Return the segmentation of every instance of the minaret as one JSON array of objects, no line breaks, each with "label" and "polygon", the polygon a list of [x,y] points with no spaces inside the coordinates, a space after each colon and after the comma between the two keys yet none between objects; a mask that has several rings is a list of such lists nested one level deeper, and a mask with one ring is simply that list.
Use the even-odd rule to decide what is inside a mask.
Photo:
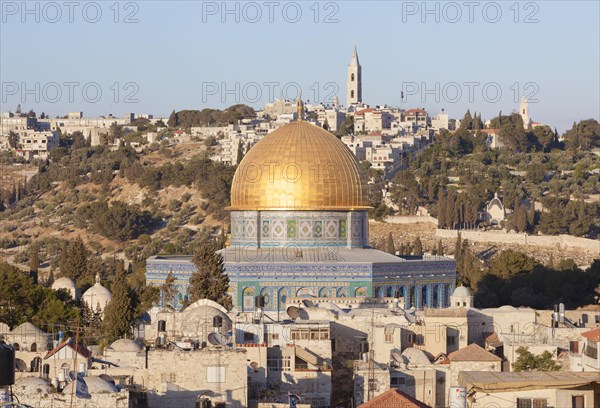
[{"label": "minaret", "polygon": [[304,104],[301,98],[302,97],[299,97],[297,103],[297,119],[298,121],[302,121],[304,118]]},{"label": "minaret", "polygon": [[350,63],[348,66],[347,93],[347,105],[357,104],[362,102],[362,90],[361,67],[355,45],[353,52],[352,58]]},{"label": "minaret", "polygon": [[528,104],[526,99],[524,95],[521,101],[519,109],[519,113],[522,119],[524,128],[527,129],[530,127],[530,120],[529,115]]},{"label": "minaret", "polygon": [[334,96],[333,101],[333,107],[335,111],[339,110],[339,100],[337,96],[338,95]]}]

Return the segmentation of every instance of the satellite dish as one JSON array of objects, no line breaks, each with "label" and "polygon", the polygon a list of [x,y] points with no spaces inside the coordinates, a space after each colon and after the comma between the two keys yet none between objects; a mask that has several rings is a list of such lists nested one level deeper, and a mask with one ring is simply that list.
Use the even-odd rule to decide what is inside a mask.
[{"label": "satellite dish", "polygon": [[306,300],[302,300],[303,305],[306,307],[315,307],[315,305],[312,301],[305,299]]},{"label": "satellite dish", "polygon": [[289,306],[286,310],[286,312],[291,319],[294,320],[298,318],[300,314],[300,310],[298,307],[294,306]]},{"label": "satellite dish", "polygon": [[396,349],[395,349],[391,351],[391,356],[394,361],[399,364],[403,364],[403,359],[401,353]]},{"label": "satellite dish", "polygon": [[226,340],[225,339],[220,333],[213,332],[208,334],[208,342],[212,345],[218,346],[222,346],[226,344]]}]

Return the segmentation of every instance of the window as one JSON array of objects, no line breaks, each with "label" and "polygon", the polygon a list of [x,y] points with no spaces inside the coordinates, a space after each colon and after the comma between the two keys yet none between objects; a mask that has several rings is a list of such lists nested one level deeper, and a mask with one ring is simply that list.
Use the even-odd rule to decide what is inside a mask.
[{"label": "window", "polygon": [[393,335],[391,334],[385,334],[385,342],[388,343],[392,343],[393,341]]},{"label": "window", "polygon": [[161,382],[164,383],[176,383],[177,378],[176,373],[171,373],[161,373]]},{"label": "window", "polygon": [[414,333],[411,333],[407,335],[407,342],[410,343],[415,343],[416,341],[416,337]]},{"label": "window", "polygon": [[456,344],[456,337],[454,336],[448,336],[447,339],[447,344],[448,346],[452,346]]},{"label": "window", "polygon": [[547,399],[537,398],[517,398],[517,408],[547,408]]},{"label": "window", "polygon": [[396,374],[392,374],[392,375],[390,379],[390,386],[392,387],[396,387],[401,386],[406,384],[406,377],[403,375]]},{"label": "window", "polygon": [[584,349],[584,354],[588,357],[593,359],[597,359],[598,357],[598,351],[596,347],[596,343],[592,341],[589,341]]},{"label": "window", "polygon": [[572,396],[572,408],[584,408],[584,396]]}]

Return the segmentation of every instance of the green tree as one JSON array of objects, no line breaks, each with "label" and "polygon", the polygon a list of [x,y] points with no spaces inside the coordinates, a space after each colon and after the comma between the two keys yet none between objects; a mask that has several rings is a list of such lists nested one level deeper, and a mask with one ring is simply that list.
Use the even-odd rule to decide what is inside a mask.
[{"label": "green tree", "polygon": [[169,117],[167,124],[170,128],[173,128],[179,126],[179,120],[178,115],[174,109]]},{"label": "green tree", "polygon": [[33,272],[37,273],[39,267],[40,261],[39,244],[37,243],[32,243],[29,248],[29,259],[28,263],[30,271]]},{"label": "green tree", "polygon": [[237,154],[236,163],[237,164],[239,165],[243,158],[243,146],[241,140],[242,139],[238,140]]},{"label": "green tree", "polygon": [[86,247],[81,238],[79,237],[72,241],[66,241],[61,251],[59,265],[62,276],[68,277],[76,281],[80,278],[86,276],[88,271],[88,252]]},{"label": "green tree", "polygon": [[386,252],[387,252],[393,255],[397,252],[396,251],[392,234],[393,233],[389,232],[386,243]]},{"label": "green tree", "polygon": [[438,239],[437,255],[442,256],[444,255],[444,249],[443,244],[441,238],[439,241]]},{"label": "green tree", "polygon": [[129,289],[122,260],[118,265],[113,281],[112,288],[112,299],[105,308],[104,313],[103,330],[105,339],[109,344],[120,338],[128,336],[131,332],[131,327],[134,319],[133,312],[134,311]]},{"label": "green tree", "polygon": [[175,303],[175,299],[177,292],[175,286],[177,279],[170,270],[166,278],[164,284],[160,288],[163,300],[164,307],[169,307],[173,308]]},{"label": "green tree", "polygon": [[8,141],[9,145],[12,149],[16,149],[19,145],[19,137],[17,133],[11,130],[8,135]]},{"label": "green tree", "polygon": [[211,242],[205,242],[195,253],[192,259],[197,269],[190,278],[190,301],[194,302],[201,299],[208,299],[217,302],[229,310],[232,306],[232,300],[228,293],[229,283],[229,278],[225,272],[223,256],[215,251],[217,251],[216,245]]},{"label": "green tree", "polygon": [[553,359],[553,354],[548,351],[545,351],[539,355],[535,355],[529,351],[527,347],[520,346],[522,347],[517,348],[516,352],[518,356],[513,365],[513,371],[517,372],[542,371],[558,371],[563,367]]},{"label": "green tree", "polygon": [[419,236],[418,235],[416,239],[415,239],[413,247],[414,247],[413,251],[414,255],[422,256],[423,254],[423,248],[421,240]]},{"label": "green tree", "polygon": [[507,278],[517,274],[532,271],[538,263],[535,259],[515,250],[505,250],[491,259],[489,267],[489,273],[500,277]]}]

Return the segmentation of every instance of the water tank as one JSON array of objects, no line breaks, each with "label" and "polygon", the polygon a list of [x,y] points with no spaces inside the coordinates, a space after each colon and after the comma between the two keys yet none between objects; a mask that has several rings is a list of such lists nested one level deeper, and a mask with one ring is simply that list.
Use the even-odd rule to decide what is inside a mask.
[{"label": "water tank", "polygon": [[265,297],[261,295],[260,295],[255,298],[255,307],[258,308],[264,308],[265,306]]},{"label": "water tank", "polygon": [[449,408],[466,408],[466,387],[461,387],[451,386],[449,390]]},{"label": "water tank", "polygon": [[159,320],[158,323],[158,331],[161,332],[166,332],[166,321],[162,320]]},{"label": "water tank", "polygon": [[223,324],[223,320],[221,316],[217,315],[213,317],[213,327],[216,328],[221,328]]},{"label": "water tank", "polygon": [[202,398],[198,400],[197,400],[195,404],[195,408],[211,408],[212,406],[211,400],[210,400],[206,398]]},{"label": "water tank", "polygon": [[13,347],[9,345],[5,344],[0,344],[0,387],[8,386],[9,385],[13,385],[15,381],[15,351]]}]

